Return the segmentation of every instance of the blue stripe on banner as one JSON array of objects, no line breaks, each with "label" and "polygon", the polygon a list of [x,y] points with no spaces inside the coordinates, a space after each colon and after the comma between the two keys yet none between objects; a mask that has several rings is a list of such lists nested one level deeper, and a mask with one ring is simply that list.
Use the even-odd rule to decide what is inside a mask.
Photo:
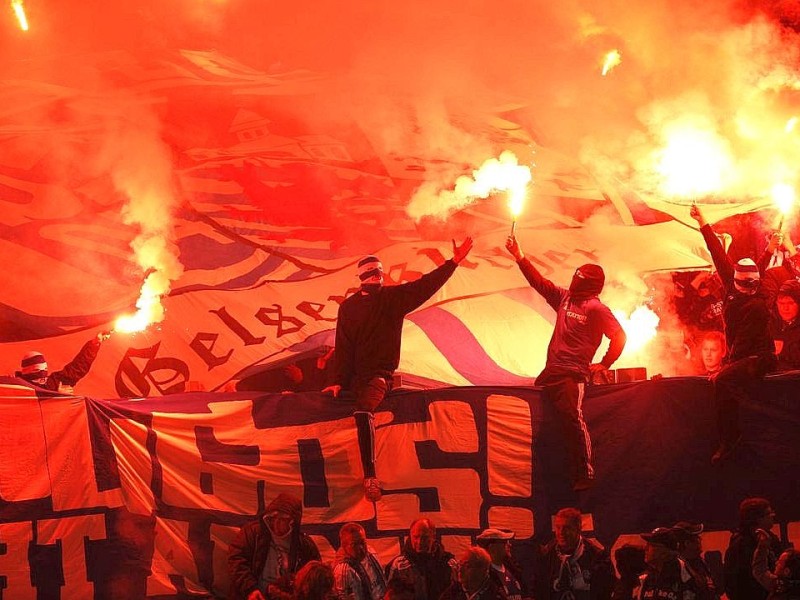
[{"label": "blue stripe on banner", "polygon": [[420,327],[456,371],[474,385],[501,385],[524,386],[533,384],[531,378],[517,375],[501,367],[488,355],[473,334],[458,318],[441,308],[433,307],[412,314],[405,317]]}]

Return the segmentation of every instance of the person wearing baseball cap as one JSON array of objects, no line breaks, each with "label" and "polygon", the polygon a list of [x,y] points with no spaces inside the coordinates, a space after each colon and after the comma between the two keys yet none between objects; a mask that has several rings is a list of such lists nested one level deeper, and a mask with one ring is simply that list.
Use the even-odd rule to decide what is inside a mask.
[{"label": "person wearing baseball cap", "polygon": [[709,568],[702,555],[702,534],[704,527],[702,523],[695,523],[688,521],[679,521],[672,528],[678,544],[677,548],[679,557],[684,560],[687,568],[701,587],[703,596],[711,600],[719,600],[720,594],[717,590]]},{"label": "person wearing baseball cap", "polygon": [[719,444],[711,459],[713,465],[718,465],[732,456],[742,437],[739,418],[739,405],[748,398],[750,383],[762,377],[775,366],[775,346],[770,333],[770,305],[768,296],[760,286],[760,275],[758,267],[751,258],[743,258],[734,263],[728,256],[698,206],[693,203],[689,215],[699,223],[700,230],[726,292],[723,302],[723,319],[725,330],[727,350],[724,366],[709,378],[712,383],[719,439]]},{"label": "person wearing baseball cap", "polygon": [[476,544],[486,550],[491,558],[490,575],[503,590],[509,600],[520,600],[529,599],[530,595],[524,582],[520,566],[513,558],[511,552],[511,543],[515,536],[514,532],[507,529],[489,528],[482,531],[476,538]]},{"label": "person wearing baseball cap", "polygon": [[460,244],[453,243],[453,257],[417,280],[399,285],[384,285],[384,268],[379,258],[370,254],[357,262],[357,272],[361,285],[357,292],[343,301],[338,310],[335,341],[335,383],[321,390],[337,397],[342,389],[351,392],[355,398],[356,409],[354,415],[364,477],[364,492],[367,500],[374,502],[380,499],[382,493],[375,469],[375,449],[374,412],[390,389],[393,374],[399,365],[403,322],[405,316],[418,308],[434,295],[447,281],[470,252],[474,241],[468,237]]},{"label": "person wearing baseball cap", "polygon": [[642,577],[638,598],[645,599],[667,598],[686,599],[705,598],[701,593],[701,588],[698,582],[686,566],[685,562],[678,556],[678,537],[674,529],[665,527],[658,527],[652,531],[641,535],[642,539],[646,542],[645,552],[646,572]]},{"label": "person wearing baseball cap", "polygon": [[48,369],[48,364],[43,354],[38,351],[30,351],[22,356],[20,370],[16,372],[15,376],[43,389],[65,393],[72,394],[74,386],[88,373],[99,352],[101,344],[110,336],[110,332],[101,332],[84,345],[75,357],[64,367],[60,370],[50,373]]}]

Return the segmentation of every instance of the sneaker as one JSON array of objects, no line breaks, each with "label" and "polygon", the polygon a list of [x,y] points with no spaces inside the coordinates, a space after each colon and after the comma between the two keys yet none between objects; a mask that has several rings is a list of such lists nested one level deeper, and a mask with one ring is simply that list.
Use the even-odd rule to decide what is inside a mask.
[{"label": "sneaker", "polygon": [[576,492],[584,491],[589,489],[594,486],[595,481],[594,477],[585,476],[576,480],[573,485],[572,490]]},{"label": "sneaker", "polygon": [[364,494],[366,499],[370,502],[376,502],[381,499],[382,493],[379,480],[374,477],[364,478]]},{"label": "sneaker", "polygon": [[741,441],[742,437],[741,435],[732,443],[721,443],[717,450],[712,456],[711,461],[712,465],[716,466],[719,465],[731,457],[737,447]]}]

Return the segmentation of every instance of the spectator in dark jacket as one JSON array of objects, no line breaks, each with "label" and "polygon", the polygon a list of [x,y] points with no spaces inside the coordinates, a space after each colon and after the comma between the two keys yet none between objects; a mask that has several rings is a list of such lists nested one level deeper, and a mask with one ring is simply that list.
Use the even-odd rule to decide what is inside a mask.
[{"label": "spectator in dark jacket", "polygon": [[780,286],[775,303],[776,310],[773,315],[772,324],[772,336],[774,340],[777,357],[777,371],[800,370],[800,321],[798,317],[798,309],[800,305],[800,281],[792,279],[786,281]]},{"label": "spectator in dark jacket", "polygon": [[381,498],[381,490],[375,469],[374,412],[389,391],[393,374],[399,364],[403,321],[405,316],[420,306],[442,287],[472,248],[473,239],[468,238],[460,245],[453,244],[453,258],[415,281],[396,286],[384,286],[383,265],[376,256],[368,256],[358,261],[358,275],[361,282],[361,289],[343,301],[338,310],[335,343],[335,384],[323,389],[337,397],[342,389],[352,392],[355,397],[356,410],[354,414],[364,476],[365,499],[374,502]]},{"label": "spectator in dark jacket", "polygon": [[434,524],[429,518],[419,518],[412,523],[409,536],[405,543],[401,554],[392,560],[386,567],[387,580],[389,584],[396,580],[402,580],[414,590],[414,599],[425,600],[429,598],[438,598],[457,578],[458,566],[453,555],[445,550],[436,537],[436,529]]},{"label": "spectator in dark jacket", "polygon": [[320,560],[320,553],[312,540],[301,531],[302,513],[302,502],[291,494],[281,493],[269,504],[263,517],[244,525],[229,546],[228,566],[230,581],[229,600],[285,600],[291,597],[295,574],[310,560]]},{"label": "spectator in dark jacket", "polygon": [[758,545],[754,554],[752,566],[754,578],[759,581],[764,588],[769,591],[768,600],[800,600],[800,554],[793,548],[786,549],[780,556],[773,571],[769,570],[769,557],[772,552],[770,536],[767,531],[757,530]]},{"label": "spectator in dark jacket", "polygon": [[774,523],[775,513],[767,499],[754,497],[743,500],[739,507],[740,527],[732,536],[724,558],[724,580],[725,592],[729,600],[763,600],[767,598],[768,592],[753,575],[752,569],[754,554],[758,545],[758,530],[762,530],[768,538],[765,551],[766,568],[774,572],[777,558],[785,548],[776,536],[770,531]]},{"label": "spectator in dark jacket", "polygon": [[490,570],[490,576],[495,579],[496,583],[503,588],[508,600],[524,600],[530,598],[519,564],[513,558],[511,552],[512,541],[515,536],[513,531],[503,529],[489,528],[477,536],[476,541],[479,546],[487,550],[491,558],[492,564]]},{"label": "spectator in dark jacket", "polygon": [[16,372],[16,376],[38,387],[53,391],[57,391],[69,394],[73,393],[73,388],[89,371],[98,354],[101,343],[111,335],[107,332],[101,332],[83,346],[76,356],[61,370],[49,373],[47,363],[42,353],[37,351],[30,351],[22,357],[20,371]]},{"label": "spectator in dark jacket", "polygon": [[454,583],[440,596],[440,600],[507,600],[504,590],[490,575],[491,559],[488,553],[482,548],[473,546],[467,549],[458,557],[459,569],[459,581]]},{"label": "spectator in dark jacket", "polygon": [[687,567],[685,561],[678,556],[677,549],[678,545],[674,530],[670,528],[661,527],[641,536],[647,543],[645,550],[645,560],[648,568],[641,578],[641,584],[636,597],[639,600],[659,600],[663,599],[678,600],[709,600],[708,591],[702,587],[698,581]]},{"label": "spectator in dark jacket", "polygon": [[538,558],[534,578],[537,592],[534,596],[539,600],[607,600],[611,597],[614,581],[614,572],[608,553],[597,540],[583,536],[582,532],[580,511],[574,508],[563,508],[556,514],[553,522],[555,539],[541,548]]},{"label": "spectator in dark jacket", "polygon": [[675,524],[672,528],[677,542],[677,548],[679,557],[684,560],[687,568],[701,588],[701,594],[710,600],[720,600],[720,594],[711,575],[711,571],[702,556],[702,533],[704,528],[703,524],[682,521]]},{"label": "spectator in dark jacket", "polygon": [[723,316],[727,347],[726,365],[711,377],[717,414],[719,445],[712,457],[712,464],[718,464],[731,456],[741,439],[741,432],[739,420],[739,405],[749,397],[749,385],[772,369],[775,363],[774,346],[769,330],[769,302],[765,293],[759,288],[760,276],[758,268],[752,259],[744,258],[733,264],[697,205],[692,205],[690,215],[697,221],[715,266],[725,288],[726,295],[723,302]]},{"label": "spectator in dark jacket", "polygon": [[634,591],[640,586],[640,576],[646,571],[647,566],[644,560],[645,552],[644,546],[629,544],[625,544],[617,549],[614,554],[617,570],[620,576],[615,583],[613,592],[611,596],[612,600],[634,600]]}]

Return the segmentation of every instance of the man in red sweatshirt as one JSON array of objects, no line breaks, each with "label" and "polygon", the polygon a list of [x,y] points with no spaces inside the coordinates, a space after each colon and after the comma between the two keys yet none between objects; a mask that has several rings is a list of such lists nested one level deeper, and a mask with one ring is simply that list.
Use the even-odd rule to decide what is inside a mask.
[{"label": "man in red sweatshirt", "polygon": [[[548,348],[545,368],[536,380],[536,385],[544,388],[543,397],[553,403],[559,415],[564,433],[571,465],[573,488],[577,492],[590,488],[594,481],[591,444],[588,430],[582,415],[582,404],[586,383],[594,373],[609,369],[623,351],[627,337],[611,310],[597,298],[603,287],[605,276],[602,268],[595,264],[586,264],[576,270],[568,289],[559,287],[542,275],[524,255],[516,238],[510,235],[506,243],[507,250],[511,253],[528,282],[556,312],[556,323]],[[610,339],[610,346],[600,363],[591,363],[604,335]]]},{"label": "man in red sweatshirt", "polygon": [[402,327],[405,315],[420,307],[442,287],[472,248],[473,240],[467,237],[461,245],[453,244],[453,258],[416,281],[394,286],[384,286],[383,267],[377,256],[367,256],[358,262],[358,275],[361,282],[361,289],[342,303],[338,310],[334,355],[336,375],[334,385],[325,388],[322,392],[330,392],[337,396],[342,389],[350,391],[355,397],[356,408],[355,417],[364,476],[365,496],[369,501],[377,501],[381,496],[380,484],[376,477],[374,441],[374,412],[390,389],[393,373],[399,365]]}]

